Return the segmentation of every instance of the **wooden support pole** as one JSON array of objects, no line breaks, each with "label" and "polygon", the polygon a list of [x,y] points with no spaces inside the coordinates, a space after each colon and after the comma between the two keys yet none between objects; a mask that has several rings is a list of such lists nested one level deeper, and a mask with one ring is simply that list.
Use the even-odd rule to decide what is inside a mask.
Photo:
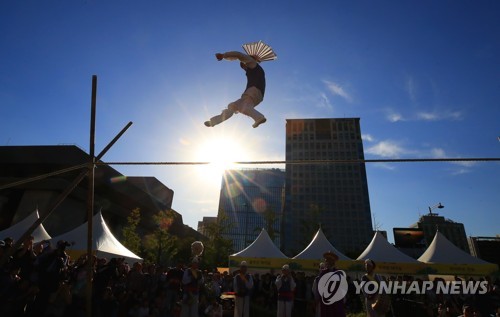
[{"label": "wooden support pole", "polygon": [[97,76],[93,74],[92,79],[91,113],[90,124],[89,158],[88,167],[88,184],[87,207],[87,272],[86,295],[86,312],[88,317],[92,317],[92,300],[93,260],[92,246],[93,230],[94,197],[94,180],[95,158],[95,134],[96,112],[97,82]]},{"label": "wooden support pole", "polygon": [[[40,211],[39,217],[24,233],[14,244],[0,259],[0,268],[4,265],[15,250],[17,250],[28,236],[32,234],[34,230],[46,220],[52,213],[66,198],[91,171],[93,172],[95,168],[84,168],[88,164],[84,164],[59,171],[46,174],[4,186],[1,189],[14,187],[23,184],[51,177],[52,176],[78,169],[84,169],[49,205],[49,206],[45,212]],[[92,163],[88,165],[95,165],[120,138],[132,124],[130,121],[94,159],[93,152],[89,159]],[[95,119],[91,129],[92,131],[95,127]],[[95,150],[93,146],[91,146],[91,151]],[[92,223],[92,217],[89,222]]]}]

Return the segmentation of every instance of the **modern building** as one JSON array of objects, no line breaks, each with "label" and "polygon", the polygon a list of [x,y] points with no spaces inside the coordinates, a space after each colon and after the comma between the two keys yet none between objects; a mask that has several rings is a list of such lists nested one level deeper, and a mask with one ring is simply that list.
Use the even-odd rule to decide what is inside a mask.
[{"label": "modern building", "polygon": [[491,263],[494,263],[500,266],[500,234],[495,237],[470,237],[468,239],[471,252],[472,255],[476,257]]},{"label": "modern building", "polygon": [[203,219],[202,221],[198,221],[198,226],[197,231],[203,235],[209,237],[210,235],[208,230],[206,228],[212,224],[216,224],[217,222],[217,217],[203,217]]},{"label": "modern building", "polygon": [[253,242],[264,227],[277,246],[280,246],[280,239],[283,204],[283,199],[285,183],[285,174],[283,170],[277,169],[243,169],[241,170],[228,170],[224,173],[221,186],[221,192],[219,202],[218,217],[222,227],[222,234],[224,238],[229,239],[233,241],[233,250],[237,252],[241,251]]},{"label": "modern building", "polygon": [[333,119],[286,119],[286,173],[285,206],[283,219],[282,250],[289,256],[293,256],[304,249],[311,240],[320,225],[330,242],[343,253],[360,253],[366,247],[373,237],[372,221],[365,164],[358,161],[364,159],[364,155],[359,118],[337,118]]},{"label": "modern building", "polygon": [[[0,189],[0,215],[0,231],[25,218],[37,208],[41,216],[45,215],[61,193],[65,191],[81,172],[82,168],[71,170],[72,167],[77,167],[88,162],[89,158],[88,154],[76,146],[70,145],[59,145],[55,146],[0,146]],[[154,177],[128,177],[107,165],[99,165],[95,170],[94,212],[102,211],[103,217],[113,233],[119,239],[122,234],[122,229],[127,223],[127,218],[133,209],[139,208],[141,212],[141,221],[138,227],[139,233],[147,233],[156,229],[157,225],[153,221],[153,216],[161,210],[171,210],[174,192]],[[86,222],[87,218],[87,195],[88,181],[86,176],[44,221],[43,225],[51,236],[57,236]],[[171,226],[170,232],[175,235],[183,235],[187,232],[198,235],[196,231],[184,225],[180,214],[174,211],[175,218]],[[36,180],[26,181],[41,175],[47,176]],[[64,169],[65,173],[55,173]]]},{"label": "modern building", "polygon": [[464,224],[455,222],[442,216],[440,216],[436,213],[429,213],[428,215],[424,215],[420,217],[418,222],[410,226],[410,228],[417,228],[422,229],[425,237],[426,247],[428,247],[433,240],[437,230],[441,233],[452,243],[464,251],[470,254],[467,238],[465,231]]}]

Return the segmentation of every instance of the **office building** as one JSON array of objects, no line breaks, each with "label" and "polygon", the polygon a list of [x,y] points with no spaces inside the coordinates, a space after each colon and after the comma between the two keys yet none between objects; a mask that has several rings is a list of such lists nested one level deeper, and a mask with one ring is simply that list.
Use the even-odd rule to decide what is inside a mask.
[{"label": "office building", "polygon": [[330,242],[342,252],[355,256],[365,248],[373,237],[373,232],[367,180],[365,164],[356,160],[364,160],[364,155],[359,118],[344,118],[340,119],[287,119],[286,124],[286,160],[294,163],[286,163],[285,207],[283,219],[282,250],[289,256],[293,256],[304,249],[311,240],[320,225]]},{"label": "office building", "polygon": [[436,213],[429,213],[428,215],[424,215],[420,217],[418,222],[410,226],[412,228],[418,228],[423,230],[424,235],[426,243],[428,247],[433,240],[437,229],[441,233],[452,243],[464,251],[470,253],[467,237],[465,231],[464,224],[455,222],[442,216],[440,216]]},{"label": "office building", "polygon": [[244,169],[242,170],[229,170],[225,171],[222,181],[218,215],[219,220],[223,229],[222,233],[224,237],[233,241],[233,250],[237,252],[241,251],[253,242],[264,227],[278,247],[280,243],[281,223],[281,218],[283,206],[283,198],[285,182],[285,174],[283,170],[277,169]]},{"label": "office building", "polygon": [[469,237],[469,244],[472,255],[476,257],[491,263],[494,263],[500,266],[500,234],[495,237]]},{"label": "office building", "polygon": [[217,223],[217,217],[203,217],[203,219],[202,221],[198,221],[198,224],[197,231],[201,234],[205,236],[210,237],[210,229],[209,231],[210,226],[216,225]]}]

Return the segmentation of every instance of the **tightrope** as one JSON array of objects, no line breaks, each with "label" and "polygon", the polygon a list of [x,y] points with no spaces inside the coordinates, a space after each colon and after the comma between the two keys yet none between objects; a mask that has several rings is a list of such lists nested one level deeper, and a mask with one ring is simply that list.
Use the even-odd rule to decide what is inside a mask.
[{"label": "tightrope", "polygon": [[[293,165],[332,164],[351,164],[374,163],[401,163],[424,162],[500,162],[500,158],[425,158],[413,159],[366,159],[332,160],[292,160],[284,161],[280,160],[262,161],[249,161],[231,162],[236,165],[267,165],[278,164]],[[30,178],[7,184],[0,186],[0,190],[9,188],[40,180],[72,171],[85,168],[89,168],[90,163],[86,163],[75,166],[40,175]],[[112,165],[208,165],[213,163],[211,162],[128,162],[107,162],[99,161],[94,163],[95,166]]]},{"label": "tightrope", "polygon": [[[246,161],[232,162],[232,164],[241,165],[253,165],[276,164],[306,165],[311,164],[325,164],[368,163],[393,163],[416,162],[485,162],[500,161],[500,158],[421,158],[417,159],[366,159],[324,160],[293,160],[283,161],[279,160],[265,161]],[[212,162],[201,161],[199,162],[170,162],[98,162],[97,165],[205,165],[212,164]]]}]

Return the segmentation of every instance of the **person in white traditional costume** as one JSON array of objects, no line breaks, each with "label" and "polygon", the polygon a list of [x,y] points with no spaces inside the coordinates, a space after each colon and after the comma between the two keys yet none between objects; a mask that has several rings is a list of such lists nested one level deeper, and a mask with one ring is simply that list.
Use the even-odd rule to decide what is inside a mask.
[{"label": "person in white traditional costume", "polygon": [[182,302],[182,317],[198,317],[199,294],[201,285],[204,283],[204,279],[202,273],[198,268],[199,259],[196,255],[191,262],[191,268],[187,268],[184,272],[182,280],[183,295]]},{"label": "person in white traditional costume", "polygon": [[240,265],[240,269],[238,273],[234,276],[233,283],[234,290],[235,294],[235,300],[234,317],[249,317],[250,305],[250,300],[251,292],[254,286],[253,276],[247,272],[247,261],[242,261]]},{"label": "person in white traditional costume", "polygon": [[245,90],[240,99],[230,103],[220,114],[213,117],[204,123],[206,127],[213,127],[232,117],[236,113],[242,113],[254,119],[253,128],[257,128],[261,124],[265,123],[267,120],[264,115],[254,108],[263,101],[266,85],[265,72],[259,63],[263,61],[276,59],[276,56],[270,47],[261,42],[245,44],[243,47],[247,54],[235,51],[231,51],[223,53],[216,53],[215,55],[218,61],[224,60],[239,60],[241,68],[245,71],[247,79],[247,84]]},{"label": "person in white traditional costume", "polygon": [[285,264],[282,268],[282,274],[277,276],[275,283],[278,294],[277,313],[277,317],[291,317],[294,300],[294,292],[296,287],[296,283],[290,273],[289,265]]}]

